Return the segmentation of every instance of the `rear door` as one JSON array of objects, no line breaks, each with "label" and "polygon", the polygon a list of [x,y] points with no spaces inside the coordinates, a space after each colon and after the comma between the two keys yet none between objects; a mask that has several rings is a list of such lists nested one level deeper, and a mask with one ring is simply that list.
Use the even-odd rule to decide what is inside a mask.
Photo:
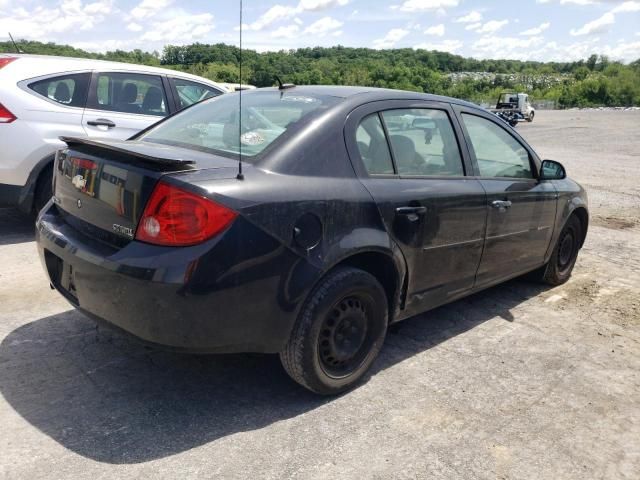
[{"label": "rear door", "polygon": [[393,101],[389,102],[375,102],[359,108],[350,115],[346,129],[348,147],[362,181],[377,203],[388,232],[399,246],[406,260],[408,268],[408,290],[405,313],[409,315],[446,302],[473,287],[476,273],[481,257],[486,217],[486,197],[480,182],[465,175],[465,171],[472,168],[464,148],[460,148],[461,133],[448,104],[436,102]]},{"label": "rear door", "polygon": [[96,138],[126,139],[165,117],[169,112],[167,97],[162,76],[129,72],[100,71],[93,74],[87,102],[82,121],[83,127],[89,137]]},{"label": "rear door", "polygon": [[507,278],[532,269],[542,264],[553,232],[558,194],[551,182],[538,182],[538,170],[535,154],[506,124],[493,116],[470,109],[460,108],[458,112],[466,137],[477,178],[487,192],[488,210],[487,228],[484,252],[478,272],[477,285],[481,286]]}]

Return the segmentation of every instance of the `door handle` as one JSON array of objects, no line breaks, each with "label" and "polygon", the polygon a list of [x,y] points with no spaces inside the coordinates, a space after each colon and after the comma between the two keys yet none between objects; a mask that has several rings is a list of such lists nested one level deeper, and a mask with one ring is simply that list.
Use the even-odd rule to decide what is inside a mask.
[{"label": "door handle", "polygon": [[506,201],[500,200],[495,200],[490,204],[495,208],[502,209],[506,209],[511,207],[512,203],[511,201],[505,200]]},{"label": "door handle", "polygon": [[112,128],[116,126],[116,124],[112,121],[108,119],[100,118],[99,119],[87,121],[87,124],[91,126],[105,126],[108,128]]},{"label": "door handle", "polygon": [[423,214],[426,213],[427,209],[425,206],[405,206],[401,207],[397,207],[396,210],[396,214],[401,215],[419,214]]}]

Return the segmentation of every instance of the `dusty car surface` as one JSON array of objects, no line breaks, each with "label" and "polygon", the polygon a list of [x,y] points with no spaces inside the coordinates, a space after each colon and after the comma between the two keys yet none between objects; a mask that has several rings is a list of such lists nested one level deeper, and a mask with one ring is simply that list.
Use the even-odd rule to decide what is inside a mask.
[{"label": "dusty car surface", "polygon": [[[240,123],[237,93],[201,102],[157,124],[128,141],[65,139],[69,147],[56,154],[53,197],[37,219],[37,240],[42,261],[53,286],[82,312],[117,326],[145,340],[175,348],[204,353],[249,351],[279,353],[284,367],[293,379],[316,393],[331,394],[348,389],[364,376],[381,348],[388,325],[528,272],[553,285],[568,280],[588,229],[587,196],[556,161],[542,160],[517,133],[489,112],[457,99],[415,93],[359,87],[307,87],[243,91]],[[237,175],[241,150],[244,175]]]}]

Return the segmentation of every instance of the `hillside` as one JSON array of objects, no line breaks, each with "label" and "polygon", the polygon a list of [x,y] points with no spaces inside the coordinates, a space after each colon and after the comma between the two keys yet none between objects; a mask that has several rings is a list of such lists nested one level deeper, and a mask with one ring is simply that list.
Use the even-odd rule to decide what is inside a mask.
[{"label": "hillside", "polygon": [[[533,99],[554,101],[559,108],[595,106],[640,106],[640,59],[626,65],[595,54],[586,59],[575,62],[537,62],[513,60],[481,60],[463,57],[444,52],[408,49],[379,50],[337,46],[329,48],[305,48],[284,51],[259,53],[252,50],[243,50],[243,81],[260,87],[273,85],[275,76],[296,84],[347,84],[395,88],[441,94],[477,101],[493,101],[503,89],[513,89],[529,93]],[[197,43],[184,46],[166,45],[162,52],[126,51],[118,50],[100,54],[89,52],[66,45],[20,40],[19,45],[25,53],[93,58],[161,66],[185,71],[223,82],[238,82],[239,48],[224,44],[209,45]],[[0,52],[16,52],[11,42],[0,42]]]}]

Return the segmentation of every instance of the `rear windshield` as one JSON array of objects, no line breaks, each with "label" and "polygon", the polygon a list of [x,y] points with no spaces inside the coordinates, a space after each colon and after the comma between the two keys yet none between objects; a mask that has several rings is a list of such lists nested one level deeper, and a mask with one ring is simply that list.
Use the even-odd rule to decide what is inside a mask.
[{"label": "rear windshield", "polygon": [[224,94],[216,98],[202,102],[163,122],[142,135],[139,139],[144,141],[188,148],[234,157],[242,151],[242,155],[249,158],[257,156],[287,131],[302,123],[307,122],[343,99],[337,97],[302,94],[291,92],[267,91],[242,94],[241,132],[239,118],[239,98],[237,93]]}]

